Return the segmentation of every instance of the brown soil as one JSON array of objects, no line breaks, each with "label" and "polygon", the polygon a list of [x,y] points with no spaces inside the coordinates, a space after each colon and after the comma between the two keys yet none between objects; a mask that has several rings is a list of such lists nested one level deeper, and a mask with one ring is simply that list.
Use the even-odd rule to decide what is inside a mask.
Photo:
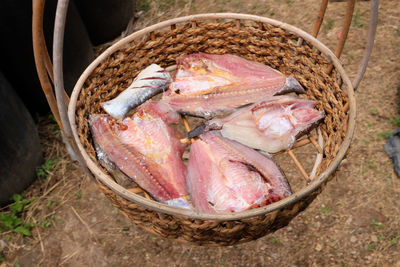
[{"label": "brown soil", "polygon": [[[286,227],[256,241],[231,247],[213,248],[184,245],[149,234],[133,224],[111,205],[98,188],[95,182],[86,177],[77,164],[70,160],[57,133],[53,134],[54,123],[46,120],[38,124],[46,159],[59,159],[45,181],[38,181],[27,190],[26,197],[35,196],[39,198],[24,218],[39,222],[49,221],[48,227],[37,227],[32,230],[32,236],[23,238],[11,233],[2,233],[0,237],[6,244],[3,250],[5,261],[0,266],[165,266],[213,266],[217,265],[238,266],[400,266],[400,180],[393,171],[393,165],[383,149],[385,141],[384,134],[395,129],[389,118],[399,117],[400,61],[400,8],[396,0],[381,1],[379,22],[375,48],[365,76],[356,94],[358,114],[356,131],[349,156],[344,160],[334,178],[312,204]],[[292,24],[310,32],[321,1],[313,0],[301,1],[297,0],[249,1],[225,0],[209,1],[165,0],[152,2],[149,10],[142,14],[132,28],[136,30],[159,21],[174,17],[197,13],[218,12],[237,12],[263,15]],[[357,18],[353,25],[341,59],[350,77],[354,77],[365,45],[364,39],[367,33],[369,1],[357,2]],[[346,4],[342,2],[330,2],[319,39],[333,49],[337,41],[337,35],[342,25]]]}]

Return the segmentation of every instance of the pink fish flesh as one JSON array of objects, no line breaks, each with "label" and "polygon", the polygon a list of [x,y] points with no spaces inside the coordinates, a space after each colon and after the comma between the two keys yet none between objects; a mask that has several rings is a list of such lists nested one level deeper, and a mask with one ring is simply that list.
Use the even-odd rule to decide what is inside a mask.
[{"label": "pink fish flesh", "polygon": [[158,201],[168,204],[178,206],[185,208],[190,208],[189,203],[184,199],[187,194],[186,183],[186,169],[181,159],[184,148],[177,137],[174,131],[168,124],[177,122],[179,118],[178,114],[174,111],[165,103],[149,101],[140,106],[134,115],[125,119],[121,122],[117,122],[108,115],[92,115],[89,122],[91,126],[95,142],[100,148],[119,168],[123,172]]},{"label": "pink fish flesh", "polygon": [[308,131],[311,127],[324,118],[324,111],[315,110],[316,101],[290,96],[273,96],[265,99],[251,106],[242,108],[225,118],[219,119],[214,119],[206,123],[205,130],[216,129],[220,129],[222,136],[241,143],[250,147],[272,153],[291,148],[297,138]]},{"label": "pink fish flesh", "polygon": [[163,95],[163,100],[167,101],[173,108],[183,113],[208,118],[221,114],[241,106],[253,103],[264,97],[292,92],[304,93],[304,90],[295,78],[291,77],[286,78],[283,74],[261,63],[250,61],[234,55],[215,55],[200,53],[196,54],[184,55],[177,58],[177,71],[175,75],[174,80],[167,91]]},{"label": "pink fish flesh", "polygon": [[224,138],[216,131],[204,133],[192,144],[189,157],[187,182],[193,205],[198,211],[214,213],[235,212],[243,211],[251,208],[263,206],[283,199],[291,194],[290,188],[283,174],[271,158],[264,155],[239,143]]}]

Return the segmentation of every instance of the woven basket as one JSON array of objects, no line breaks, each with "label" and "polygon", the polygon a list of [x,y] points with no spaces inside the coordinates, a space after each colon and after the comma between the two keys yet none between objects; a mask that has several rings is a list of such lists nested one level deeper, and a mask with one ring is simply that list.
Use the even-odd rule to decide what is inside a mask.
[{"label": "woven basket", "polygon": [[[83,164],[97,180],[101,189],[117,208],[139,226],[152,233],[179,241],[198,245],[225,246],[254,240],[285,226],[298,214],[306,208],[322,190],[345,155],[350,145],[355,126],[355,103],[353,86],[336,56],[329,49],[316,39],[302,30],[281,22],[263,17],[241,14],[223,13],[188,16],[174,19],[151,26],[132,34],[116,43],[99,56],[82,74],[73,91],[68,108],[68,123],[71,127],[73,139],[72,146],[81,155]],[[304,139],[294,146],[310,143],[319,151],[320,159],[315,165],[315,176],[307,176],[301,164],[291,151],[288,151],[299,169],[298,179],[303,181],[303,185],[290,196],[276,203],[242,212],[223,214],[199,213],[162,204],[135,193],[119,185],[97,161],[87,118],[91,114],[103,113],[99,103],[112,99],[127,88],[138,73],[153,62],[167,68],[173,66],[178,55],[202,52],[213,54],[233,54],[268,65],[287,75],[293,75],[306,89],[307,97],[318,102],[317,108],[325,110],[325,118],[318,128],[320,148],[313,138]],[[60,58],[54,58],[56,76],[56,64],[60,65]],[[58,100],[61,94],[56,81],[56,89]],[[300,173],[308,179],[303,180]]]},{"label": "woven basket", "polygon": [[[333,53],[318,41],[301,30],[274,20],[249,15],[229,14],[212,15],[208,14],[180,18],[160,23],[137,32],[115,44],[96,59],[82,75],[73,91],[69,107],[69,119],[79,148],[89,169],[99,180],[100,187],[116,207],[122,211],[134,222],[149,231],[161,236],[198,244],[207,244],[230,245],[255,239],[285,226],[317,196],[347,151],[354,130],[355,106],[353,88],[346,74]],[[243,212],[228,214],[203,214],[172,207],[144,198],[121,187],[105,172],[97,162],[87,118],[89,114],[103,113],[99,103],[113,98],[129,86],[135,76],[144,68],[153,63],[166,67],[173,66],[178,55],[201,52],[213,54],[235,54],[250,60],[261,62],[274,68],[287,75],[293,75],[307,90],[307,97],[316,100],[320,109],[324,109],[326,113],[325,121],[320,127],[324,141],[324,158],[319,166],[317,179],[290,197],[272,205]],[[326,74],[333,62],[334,67],[330,74]],[[305,41],[298,45],[299,36]]]}]

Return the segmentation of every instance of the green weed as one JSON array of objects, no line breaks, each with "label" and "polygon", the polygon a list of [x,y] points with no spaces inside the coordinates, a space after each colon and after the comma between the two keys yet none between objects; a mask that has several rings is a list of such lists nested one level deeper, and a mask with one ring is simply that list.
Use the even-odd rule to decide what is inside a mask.
[{"label": "green weed", "polygon": [[54,115],[53,114],[49,114],[48,117],[49,119],[56,123],[57,123],[57,121]]},{"label": "green weed", "polygon": [[362,28],[364,25],[364,23],[360,22],[360,10],[361,9],[357,8],[355,14],[353,18],[353,26],[357,28]]},{"label": "green weed", "polygon": [[145,11],[145,12],[150,10],[150,5],[151,1],[149,0],[141,0],[136,3],[137,7],[138,10],[141,11]]},{"label": "green weed", "polygon": [[47,174],[53,169],[55,162],[56,164],[59,160],[60,162],[60,158],[58,158],[54,160],[46,160],[44,164],[37,169],[37,177],[41,180],[45,180],[47,176]]},{"label": "green weed", "polygon": [[285,2],[287,6],[291,6],[293,4],[294,0],[286,0]]},{"label": "green weed", "polygon": [[0,213],[0,232],[10,231],[21,234],[23,236],[27,236],[31,235],[30,230],[34,225],[33,223],[27,222],[24,223],[21,217],[21,213],[25,210],[28,210],[30,207],[31,200],[26,199],[22,197],[22,196],[18,194],[14,194],[13,197],[14,203],[10,205],[9,210]]},{"label": "green weed", "polygon": [[378,113],[377,109],[373,108],[371,110],[370,108],[370,113],[373,115],[377,115]]},{"label": "green weed", "polygon": [[375,123],[369,122],[367,124],[367,128],[370,128],[375,126]]},{"label": "green weed", "polygon": [[372,220],[371,224],[370,224],[372,228],[376,231],[376,230],[383,229],[385,226],[381,223],[377,221],[373,220]]},{"label": "green weed", "polygon": [[270,16],[274,16],[275,14],[275,13],[274,9],[270,9],[269,12]]},{"label": "green weed", "polygon": [[40,222],[40,226],[43,228],[47,228],[51,226],[52,224],[52,219],[50,218],[46,219],[45,219]]},{"label": "green weed", "polygon": [[391,239],[391,245],[395,245],[399,242],[397,241],[400,241],[400,232],[397,232],[395,236]]},{"label": "green weed", "polygon": [[331,211],[330,207],[329,209],[325,204],[322,204],[321,207],[321,213],[323,216],[327,216]]},{"label": "green weed", "polygon": [[389,120],[394,126],[399,127],[400,127],[400,117],[390,117]]},{"label": "green weed", "polygon": [[367,164],[368,168],[375,168],[376,166],[373,161],[368,161]]},{"label": "green weed", "polygon": [[372,251],[375,249],[375,245],[373,242],[369,244],[368,247],[369,250]]},{"label": "green weed", "polygon": [[279,243],[279,240],[277,238],[273,237],[271,239],[272,243],[277,244]]},{"label": "green weed", "polygon": [[385,140],[389,138],[393,133],[393,131],[385,131],[377,134],[377,139],[380,140],[385,139]]},{"label": "green weed", "polygon": [[52,134],[56,135],[60,133],[60,129],[59,129],[58,125],[54,124],[53,125],[49,125],[48,127],[50,131],[51,129]]},{"label": "green weed", "polygon": [[324,26],[325,29],[328,30],[332,29],[334,25],[334,20],[330,19],[332,20],[328,20],[328,21]]},{"label": "green weed", "polygon": [[183,8],[184,7],[185,7],[188,2],[187,0],[180,0],[178,3],[179,7]]}]

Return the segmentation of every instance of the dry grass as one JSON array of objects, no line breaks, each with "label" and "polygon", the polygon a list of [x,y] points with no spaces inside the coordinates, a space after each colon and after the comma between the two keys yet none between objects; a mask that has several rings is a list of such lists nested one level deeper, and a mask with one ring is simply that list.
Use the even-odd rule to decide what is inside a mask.
[{"label": "dry grass", "polygon": [[[20,216],[24,223],[32,223],[36,226],[31,232],[31,236],[25,237],[11,231],[0,233],[0,240],[7,240],[7,246],[3,253],[7,254],[7,258],[11,258],[22,250],[28,250],[34,248],[39,244],[44,254],[44,250],[41,233],[44,229],[49,227],[57,221],[57,214],[58,210],[63,209],[65,204],[73,196],[80,191],[83,182],[75,178],[81,174],[77,163],[72,162],[63,144],[58,126],[50,117],[41,118],[37,126],[42,148],[43,155],[45,162],[51,162],[44,172],[46,176],[36,180],[23,195],[24,199],[30,200],[29,208]],[[1,209],[4,212],[11,204]]]}]

